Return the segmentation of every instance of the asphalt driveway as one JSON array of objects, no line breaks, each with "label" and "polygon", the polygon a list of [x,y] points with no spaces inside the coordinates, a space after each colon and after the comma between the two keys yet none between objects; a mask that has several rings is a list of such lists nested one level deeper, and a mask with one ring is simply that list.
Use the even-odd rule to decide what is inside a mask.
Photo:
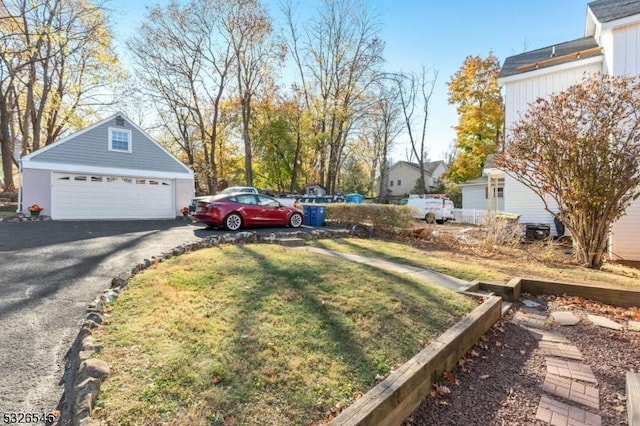
[{"label": "asphalt driveway", "polygon": [[85,308],[101,291],[109,287],[112,276],[128,270],[139,262],[185,242],[193,241],[222,232],[205,229],[202,225],[177,220],[165,221],[121,221],[0,223],[0,420],[5,412],[49,412],[57,407],[63,392],[64,358],[78,332],[85,317]]}]

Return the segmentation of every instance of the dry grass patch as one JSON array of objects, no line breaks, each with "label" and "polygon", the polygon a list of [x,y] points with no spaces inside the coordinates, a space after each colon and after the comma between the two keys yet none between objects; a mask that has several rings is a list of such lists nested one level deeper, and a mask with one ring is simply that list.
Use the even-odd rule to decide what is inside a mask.
[{"label": "dry grass patch", "polygon": [[111,365],[113,376],[103,384],[95,415],[110,424],[308,424],[325,420],[352,402],[392,369],[414,355],[426,344],[474,307],[474,302],[457,294],[429,284],[369,268],[363,265],[272,245],[244,245],[202,250],[172,259],[136,276],[113,306],[109,325],[96,330],[95,336],[105,347],[97,356]]},{"label": "dry grass patch", "polygon": [[425,268],[467,280],[479,279],[485,281],[505,283],[515,276],[542,279],[592,284],[602,286],[638,287],[640,275],[637,269],[615,264],[605,264],[602,270],[595,270],[557,261],[556,255],[544,254],[551,249],[542,243],[524,244],[510,255],[505,251],[501,253],[488,253],[483,256],[477,254],[476,248],[472,247],[466,249],[459,244],[454,247],[445,248],[441,245],[427,243],[411,245],[388,241],[352,239],[341,240],[316,240],[308,244],[342,252],[358,254],[371,257],[379,257],[383,259]]}]

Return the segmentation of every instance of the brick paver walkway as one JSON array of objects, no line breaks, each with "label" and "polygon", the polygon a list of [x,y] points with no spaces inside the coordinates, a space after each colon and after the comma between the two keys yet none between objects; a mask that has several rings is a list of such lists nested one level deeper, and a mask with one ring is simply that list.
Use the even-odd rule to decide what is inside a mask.
[{"label": "brick paver walkway", "polygon": [[544,341],[540,341],[539,346],[540,350],[546,355],[548,355],[556,357],[573,359],[578,360],[582,360],[583,358],[579,350],[576,346],[554,342]]},{"label": "brick paver walkway", "polygon": [[543,390],[549,393],[598,410],[600,408],[599,399],[599,390],[595,387],[579,383],[568,378],[561,377],[550,374],[547,374],[543,386]]},{"label": "brick paver walkway", "polygon": [[[602,417],[596,413],[600,409],[599,388],[582,382],[588,382],[597,386],[598,382],[590,366],[576,361],[584,359],[579,349],[563,336],[547,329],[549,325],[545,312],[525,308],[518,312],[511,321],[528,329],[538,341],[538,348],[542,354],[548,355],[545,359],[547,372],[542,389],[544,393],[540,399],[536,413],[536,419],[551,425],[560,426],[600,426],[602,422]],[[581,320],[570,312],[555,312],[550,315],[555,322],[561,325],[573,325]],[[560,400],[555,399],[550,396],[557,396]]]},{"label": "brick paver walkway", "polygon": [[547,317],[542,315],[528,313],[517,311],[511,321],[511,322],[518,325],[540,329],[544,329],[546,327],[546,323]]},{"label": "brick paver walkway", "polygon": [[601,426],[602,422],[601,416],[587,411],[580,408],[557,401],[545,395],[542,395],[536,414],[536,419],[543,421],[555,426]]},{"label": "brick paver walkway", "polygon": [[547,330],[537,329],[527,328],[533,335],[537,340],[570,344],[569,340],[560,334],[552,331]]},{"label": "brick paver walkway", "polygon": [[598,383],[589,365],[576,362],[563,360],[558,358],[546,357],[545,359],[548,372],[555,375],[588,382],[596,384]]}]

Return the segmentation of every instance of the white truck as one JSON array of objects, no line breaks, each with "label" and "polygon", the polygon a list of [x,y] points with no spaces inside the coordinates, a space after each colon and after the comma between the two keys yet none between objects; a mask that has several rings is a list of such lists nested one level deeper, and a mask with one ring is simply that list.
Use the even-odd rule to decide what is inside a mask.
[{"label": "white truck", "polygon": [[413,209],[415,218],[420,219],[424,219],[428,224],[437,223],[443,223],[450,220],[454,220],[453,211],[454,205],[452,201],[446,197],[430,198],[410,197],[407,202],[407,206]]}]

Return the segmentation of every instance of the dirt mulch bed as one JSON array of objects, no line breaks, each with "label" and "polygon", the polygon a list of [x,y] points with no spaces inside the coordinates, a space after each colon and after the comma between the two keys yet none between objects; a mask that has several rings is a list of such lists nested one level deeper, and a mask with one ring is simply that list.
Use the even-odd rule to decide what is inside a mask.
[{"label": "dirt mulch bed", "polygon": [[[544,356],[537,348],[537,343],[532,334],[520,327],[503,320],[494,326],[483,338],[458,364],[454,371],[445,374],[444,380],[433,388],[431,394],[405,422],[405,425],[541,425],[547,424],[535,419],[538,402],[543,394],[542,386],[546,372]],[[598,327],[584,320],[574,327],[557,327],[553,330],[560,333],[580,350],[584,358],[583,363],[590,365],[599,382],[600,398],[600,411],[603,425],[627,425],[625,378],[626,371],[640,372],[640,332],[612,330]],[[597,308],[600,304],[591,304],[597,309],[591,310],[576,306],[566,306],[561,300],[539,300],[547,310],[572,310],[581,317],[589,313],[603,316],[603,310]],[[623,322],[614,314],[609,314],[609,318]]]}]

